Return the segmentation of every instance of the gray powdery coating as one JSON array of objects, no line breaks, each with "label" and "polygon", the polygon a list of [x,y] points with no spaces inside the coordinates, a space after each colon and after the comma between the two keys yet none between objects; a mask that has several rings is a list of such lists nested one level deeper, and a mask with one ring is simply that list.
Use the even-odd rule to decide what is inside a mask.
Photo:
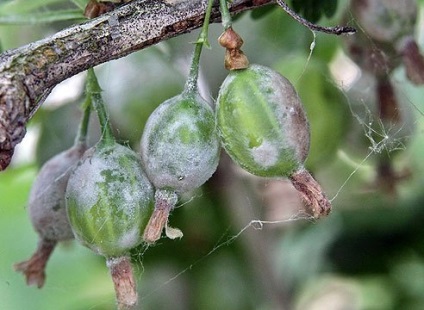
[{"label": "gray powdery coating", "polygon": [[141,152],[143,163],[149,178],[157,189],[171,189],[179,193],[185,192],[199,187],[209,179],[217,168],[219,157],[220,145],[215,123],[214,113],[209,105],[198,95],[190,97],[179,95],[164,102],[151,114],[146,124],[141,141]]},{"label": "gray powdery coating", "polygon": [[62,241],[74,238],[67,216],[65,205],[65,192],[69,177],[76,164],[81,157],[86,148],[85,144],[80,143],[65,151],[54,156],[44,164],[32,186],[29,197],[28,210],[30,219],[35,229],[42,239]]},{"label": "gray powdery coating", "polygon": [[70,219],[75,236],[80,242],[97,253],[108,257],[120,254],[136,246],[141,243],[141,236],[153,206],[153,188],[143,170],[137,154],[128,148],[115,143],[114,145],[97,149],[94,147],[86,152],[69,180],[66,192],[68,215]]}]

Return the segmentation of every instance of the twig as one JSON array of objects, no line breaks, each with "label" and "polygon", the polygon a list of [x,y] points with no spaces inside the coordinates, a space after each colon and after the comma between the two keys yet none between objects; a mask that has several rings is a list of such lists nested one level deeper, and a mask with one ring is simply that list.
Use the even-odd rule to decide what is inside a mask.
[{"label": "twig", "polygon": [[289,7],[288,6],[283,0],[276,0],[277,4],[282,7],[284,11],[298,22],[313,31],[317,31],[336,35],[343,35],[341,34],[350,35],[356,33],[356,29],[352,27],[345,26],[327,27],[317,25],[312,23],[305,19],[300,16]]},{"label": "twig", "polygon": [[[82,24],[65,29],[49,37],[14,50],[7,51],[0,55],[0,170],[4,170],[10,163],[15,147],[24,137],[26,123],[36,111],[53,88],[60,82],[89,68],[108,61],[119,58],[159,42],[188,32],[201,26],[208,0],[188,0],[172,5],[156,0],[134,0],[118,9]],[[274,4],[276,0],[233,0],[230,8],[232,13],[236,13],[262,6],[268,4]],[[212,12],[211,21],[216,23],[221,18],[217,4]]]}]

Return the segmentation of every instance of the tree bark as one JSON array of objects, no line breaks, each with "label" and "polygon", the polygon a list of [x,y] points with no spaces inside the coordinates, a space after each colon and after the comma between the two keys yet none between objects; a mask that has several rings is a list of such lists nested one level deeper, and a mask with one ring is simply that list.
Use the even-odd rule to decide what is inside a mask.
[{"label": "tree bark", "polygon": [[[164,2],[160,0],[135,0],[109,13],[102,15],[97,18],[63,30],[50,37],[4,53],[0,55],[0,171],[6,169],[10,162],[16,145],[24,138],[27,122],[37,110],[54,87],[62,81],[89,68],[108,61],[122,57],[156,43],[201,27],[206,9],[207,0],[189,0]],[[230,11],[236,13],[251,9],[268,4],[273,4],[276,0],[232,0]],[[212,12],[211,22],[219,21],[220,15],[217,3]]]}]

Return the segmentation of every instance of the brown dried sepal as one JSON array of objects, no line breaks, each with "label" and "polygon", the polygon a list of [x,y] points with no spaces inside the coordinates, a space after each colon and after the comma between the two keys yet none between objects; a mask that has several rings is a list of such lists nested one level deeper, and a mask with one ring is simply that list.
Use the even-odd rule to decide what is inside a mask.
[{"label": "brown dried sepal", "polygon": [[300,169],[290,176],[291,183],[300,194],[303,201],[310,210],[315,218],[319,218],[323,216],[327,216],[330,212],[332,207],[330,202],[326,196],[318,182],[316,181],[308,171],[304,169]]},{"label": "brown dried sepal", "polygon": [[238,49],[230,49],[232,50],[227,49],[225,55],[224,64],[226,69],[229,70],[235,70],[246,69],[249,65],[249,61],[245,54],[242,51]]},{"label": "brown dried sepal", "polygon": [[218,39],[219,44],[222,46],[227,49],[240,49],[243,44],[243,41],[241,37],[230,27],[224,31],[220,36]]},{"label": "brown dried sepal", "polygon": [[168,221],[169,214],[171,209],[167,203],[163,201],[160,201],[156,203],[154,211],[148,222],[143,234],[143,240],[148,243],[153,243],[160,239],[162,232]]},{"label": "brown dried sepal", "polygon": [[245,69],[249,66],[249,62],[246,56],[240,48],[243,44],[242,38],[230,27],[224,31],[221,35],[218,40],[219,44],[225,48],[226,48],[224,63],[226,70],[236,70]]},{"label": "brown dried sepal", "polygon": [[36,251],[29,260],[15,264],[14,267],[15,271],[21,272],[25,275],[27,286],[35,285],[39,288],[42,288],[44,284],[46,276],[45,275],[45,268],[49,258],[51,255],[57,243],[56,241],[40,239],[39,243]]}]

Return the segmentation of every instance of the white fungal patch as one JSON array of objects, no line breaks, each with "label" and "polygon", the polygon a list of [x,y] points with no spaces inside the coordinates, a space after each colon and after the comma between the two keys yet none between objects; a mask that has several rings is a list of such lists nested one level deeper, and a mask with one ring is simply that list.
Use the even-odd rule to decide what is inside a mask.
[{"label": "white fungal patch", "polygon": [[104,255],[112,255],[129,249],[140,243],[140,237],[142,233],[142,223],[147,215],[144,211],[150,207],[153,199],[153,189],[141,167],[141,163],[136,154],[132,150],[115,143],[112,147],[107,147],[97,151],[93,149],[89,150],[79,166],[75,170],[68,183],[67,192],[67,199],[72,202],[68,207],[68,214],[72,214],[69,219],[74,223],[73,228],[75,235],[88,247]]},{"label": "white fungal patch", "polygon": [[267,168],[277,164],[279,157],[279,151],[278,146],[275,145],[268,141],[264,141],[260,146],[252,148],[251,150],[251,154],[256,163],[257,163],[263,167]]},{"label": "white fungal patch", "polygon": [[136,227],[132,229],[125,232],[121,237],[118,242],[119,247],[125,250],[129,249],[134,247],[140,243],[140,231],[139,227]]}]

